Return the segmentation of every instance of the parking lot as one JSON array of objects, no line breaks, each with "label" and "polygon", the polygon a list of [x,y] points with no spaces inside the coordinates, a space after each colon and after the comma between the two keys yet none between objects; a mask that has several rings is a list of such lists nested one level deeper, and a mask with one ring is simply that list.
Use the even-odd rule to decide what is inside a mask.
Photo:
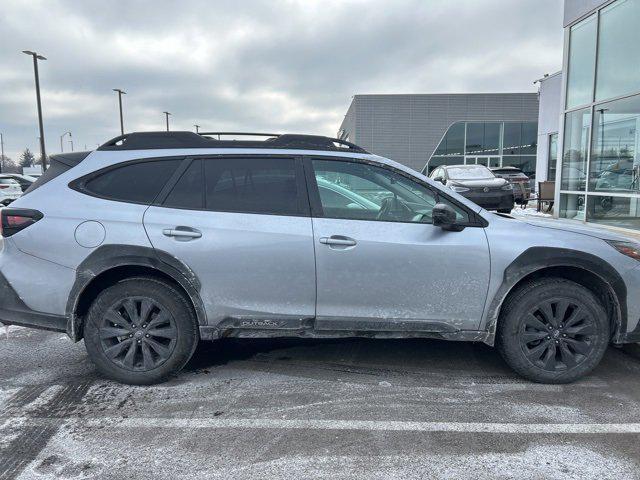
[{"label": "parking lot", "polygon": [[0,479],[93,478],[387,478],[595,478],[637,478],[640,461],[640,384],[640,359],[612,347],[597,370],[585,380],[564,386],[530,384],[515,377],[492,348],[480,345],[421,340],[390,341],[353,339],[324,341],[280,340],[228,341],[202,344],[184,372],[169,383],[153,387],[130,387],[99,379],[81,344],[73,344],[61,334],[11,327],[8,338],[0,338]]}]

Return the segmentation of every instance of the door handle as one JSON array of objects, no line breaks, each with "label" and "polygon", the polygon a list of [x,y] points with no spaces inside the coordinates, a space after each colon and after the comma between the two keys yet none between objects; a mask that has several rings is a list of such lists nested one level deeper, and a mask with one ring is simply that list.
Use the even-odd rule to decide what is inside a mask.
[{"label": "door handle", "polygon": [[339,246],[354,246],[358,243],[354,239],[347,237],[334,235],[330,237],[321,237],[319,240],[321,244]]},{"label": "door handle", "polygon": [[202,237],[202,233],[194,229],[185,229],[178,227],[174,229],[163,229],[162,233],[166,236],[171,237],[193,238],[193,239]]}]

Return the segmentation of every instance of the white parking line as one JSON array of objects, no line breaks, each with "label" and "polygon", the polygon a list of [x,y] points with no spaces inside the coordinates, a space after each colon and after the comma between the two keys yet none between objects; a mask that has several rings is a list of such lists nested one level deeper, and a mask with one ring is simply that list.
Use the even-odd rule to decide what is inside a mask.
[{"label": "white parking line", "polygon": [[74,419],[39,418],[29,417],[11,417],[9,421],[14,421],[26,426],[39,426],[53,423],[89,427],[195,429],[293,429],[415,432],[487,433],[510,434],[640,434],[640,423],[551,423],[547,424],[505,423],[434,422],[351,420],[268,419],[182,418],[146,418],[142,417],[132,418],[109,417]]}]

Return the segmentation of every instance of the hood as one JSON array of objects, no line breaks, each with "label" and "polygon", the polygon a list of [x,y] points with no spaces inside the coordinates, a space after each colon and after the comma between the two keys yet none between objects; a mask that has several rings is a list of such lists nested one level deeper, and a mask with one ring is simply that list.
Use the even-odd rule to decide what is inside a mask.
[{"label": "hood", "polygon": [[518,217],[518,219],[528,224],[533,226],[559,230],[586,235],[605,240],[613,240],[628,241],[640,243],[640,231],[637,235],[632,233],[622,233],[603,227],[585,224],[575,220],[560,219],[556,219],[540,217]]},{"label": "hood", "polygon": [[500,187],[508,183],[505,179],[501,178],[487,178],[483,179],[464,179],[458,180],[454,179],[450,179],[447,183],[471,188],[486,187]]}]

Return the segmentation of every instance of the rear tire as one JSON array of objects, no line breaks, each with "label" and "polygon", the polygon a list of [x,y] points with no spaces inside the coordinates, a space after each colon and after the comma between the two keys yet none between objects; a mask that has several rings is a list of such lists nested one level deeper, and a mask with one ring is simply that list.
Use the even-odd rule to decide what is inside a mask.
[{"label": "rear tire", "polygon": [[568,280],[557,278],[545,278],[527,282],[509,296],[502,308],[496,340],[498,350],[508,365],[520,375],[535,382],[556,384],[573,382],[591,372],[600,362],[608,346],[610,338],[610,327],[607,313],[595,295],[583,286]]},{"label": "rear tire", "polygon": [[84,341],[89,356],[103,376],[123,383],[137,385],[149,385],[165,381],[172,375],[180,371],[192,356],[199,339],[196,317],[185,296],[168,283],[149,277],[139,277],[123,280],[101,292],[90,307],[84,330]]}]

